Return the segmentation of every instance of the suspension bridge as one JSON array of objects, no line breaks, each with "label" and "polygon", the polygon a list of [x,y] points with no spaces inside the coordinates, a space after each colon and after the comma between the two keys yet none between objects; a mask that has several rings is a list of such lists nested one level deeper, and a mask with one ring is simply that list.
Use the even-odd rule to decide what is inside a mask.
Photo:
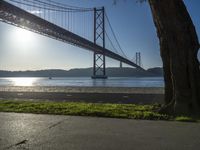
[{"label": "suspension bridge", "polygon": [[0,21],[34,32],[69,44],[94,52],[93,65],[93,78],[106,78],[106,65],[105,56],[119,61],[129,65],[143,70],[139,62],[135,62],[131,60],[127,57],[122,49],[120,44],[116,36],[108,16],[104,8],[105,7],[95,8],[86,8],[68,5],[51,0],[0,0]]}]

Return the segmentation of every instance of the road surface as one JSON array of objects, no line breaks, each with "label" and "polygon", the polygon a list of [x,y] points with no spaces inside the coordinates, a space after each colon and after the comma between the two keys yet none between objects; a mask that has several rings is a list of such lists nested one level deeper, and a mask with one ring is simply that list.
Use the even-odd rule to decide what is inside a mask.
[{"label": "road surface", "polygon": [[198,150],[200,146],[200,123],[188,123],[164,121],[148,121],[142,120],[120,119],[101,118],[89,117],[62,116],[48,115],[22,114],[12,113],[0,113],[0,149],[2,150],[6,149],[11,150]]}]

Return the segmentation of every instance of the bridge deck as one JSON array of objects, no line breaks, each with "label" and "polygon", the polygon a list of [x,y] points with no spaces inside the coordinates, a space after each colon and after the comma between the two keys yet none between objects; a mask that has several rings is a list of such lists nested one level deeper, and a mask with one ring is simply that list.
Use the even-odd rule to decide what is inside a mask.
[{"label": "bridge deck", "polygon": [[43,19],[32,14],[9,3],[2,0],[0,2],[0,21],[19,27],[24,28],[33,32],[35,32],[45,36],[71,44],[100,54],[104,54],[106,56],[122,62],[131,66],[142,69],[141,67],[129,60],[119,55],[92,42],[69,31],[58,26]]}]

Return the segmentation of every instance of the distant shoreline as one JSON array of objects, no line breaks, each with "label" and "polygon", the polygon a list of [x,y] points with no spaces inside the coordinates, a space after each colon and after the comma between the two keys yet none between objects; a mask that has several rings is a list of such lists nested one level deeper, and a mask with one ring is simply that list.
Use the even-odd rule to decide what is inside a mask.
[{"label": "distant shoreline", "polygon": [[[10,71],[0,70],[0,77],[91,77],[93,73],[93,68],[81,68],[79,69],[64,70],[56,69],[43,70],[27,71]],[[106,68],[106,75],[109,77],[162,77],[163,75],[163,69],[158,67],[156,68],[152,68],[145,70],[141,70],[141,69],[125,67],[124,68],[120,68],[114,67],[116,68]]]}]

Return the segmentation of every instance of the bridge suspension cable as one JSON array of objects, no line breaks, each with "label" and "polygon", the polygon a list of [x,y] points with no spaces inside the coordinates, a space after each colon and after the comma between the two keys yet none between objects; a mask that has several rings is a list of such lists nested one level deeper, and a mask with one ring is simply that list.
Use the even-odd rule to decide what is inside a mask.
[{"label": "bridge suspension cable", "polygon": [[106,37],[108,40],[110,45],[112,50],[113,50],[118,54],[119,53],[115,46],[114,45],[111,39],[106,31],[105,32]]},{"label": "bridge suspension cable", "polygon": [[89,40],[92,41],[93,37],[93,31],[91,30],[93,27],[93,23],[91,19],[92,18],[94,9],[92,8],[88,8],[73,6],[56,2],[52,0],[5,0],[28,12],[38,16],[45,20],[46,20],[76,34]]},{"label": "bridge suspension cable", "polygon": [[[106,77],[105,68],[105,58],[106,56],[124,63],[132,66],[138,68],[142,69],[141,64],[141,58],[138,53],[138,64],[128,59],[123,50],[120,44],[114,31],[108,16],[104,11],[104,7],[99,9],[91,8],[75,7],[68,5],[62,4],[53,0],[0,0],[0,21],[19,27],[23,28],[42,35],[85,49],[89,50],[94,52],[94,62],[95,78],[99,76],[104,78]],[[110,45],[111,49],[107,47],[105,40],[106,37]],[[99,69],[103,69],[102,74],[97,74]],[[99,60],[104,63],[98,63]],[[114,50],[115,52],[111,51]]]},{"label": "bridge suspension cable", "polygon": [[[123,57],[128,58],[124,52],[121,47],[121,45],[120,45],[115,33],[113,28],[108,17],[107,13],[105,13],[105,17],[108,23],[108,25],[110,29],[116,43],[123,56]],[[115,45],[113,43],[110,45]],[[112,41],[111,40],[111,42],[112,42]],[[116,49],[116,48],[115,47],[115,49]]]},{"label": "bridge suspension cable", "polygon": [[[4,0],[16,4],[21,8],[42,18],[48,21],[68,30],[89,40],[92,41],[93,37],[93,33],[91,29],[93,28],[93,22],[91,18],[93,18],[94,13],[94,8],[87,8],[75,6],[70,5],[58,2],[54,0]],[[124,52],[118,40],[110,21],[108,16],[106,12],[105,13],[105,19],[107,26],[108,24],[108,30],[106,27],[105,32],[105,36],[108,40],[106,46],[109,45],[112,49],[108,48],[111,50],[125,58],[128,59],[127,55]],[[80,15],[78,16],[78,18],[76,14]]]},{"label": "bridge suspension cable", "polygon": [[93,8],[87,8],[75,6],[70,5],[57,2],[50,0],[44,0],[47,1],[56,5],[63,6],[67,7],[68,8],[80,9],[84,9],[85,11],[85,9],[93,11]]},{"label": "bridge suspension cable", "polygon": [[[49,3],[39,0],[8,0],[6,1],[11,1],[11,2],[27,6],[39,8],[49,10],[64,12],[82,12],[93,11],[93,9],[91,8],[81,8],[83,9],[78,8],[74,8],[62,6]],[[50,1],[48,2],[52,2],[54,1]]]}]

